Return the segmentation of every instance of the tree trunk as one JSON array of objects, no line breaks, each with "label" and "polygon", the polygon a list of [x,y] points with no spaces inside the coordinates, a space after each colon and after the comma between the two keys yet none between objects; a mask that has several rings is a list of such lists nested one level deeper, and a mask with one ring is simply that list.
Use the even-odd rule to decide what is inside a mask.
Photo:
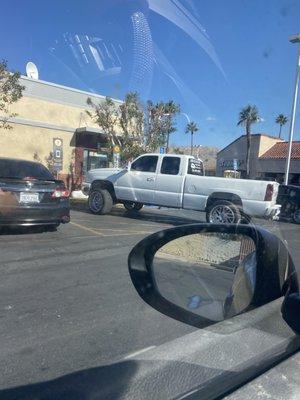
[{"label": "tree trunk", "polygon": [[246,126],[246,134],[247,144],[246,161],[246,178],[249,179],[250,177],[250,159],[251,141],[251,126],[252,125],[248,124]]},{"label": "tree trunk", "polygon": [[282,126],[280,123],[279,137],[280,138],[281,138],[281,134]]},{"label": "tree trunk", "polygon": [[191,155],[193,155],[193,132],[191,132]]}]

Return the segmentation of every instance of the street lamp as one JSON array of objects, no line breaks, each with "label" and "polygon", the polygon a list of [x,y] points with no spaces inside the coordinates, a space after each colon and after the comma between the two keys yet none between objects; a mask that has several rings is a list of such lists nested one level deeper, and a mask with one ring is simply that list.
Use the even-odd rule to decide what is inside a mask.
[{"label": "street lamp", "polygon": [[293,137],[294,131],[295,119],[297,103],[298,89],[300,70],[300,34],[298,34],[290,36],[289,41],[292,43],[298,43],[298,49],[296,69],[296,73],[294,89],[294,95],[293,100],[291,120],[290,123],[289,135],[288,156],[287,154],[285,173],[285,178],[284,182],[286,186],[287,185],[289,176],[290,164],[292,149]]}]

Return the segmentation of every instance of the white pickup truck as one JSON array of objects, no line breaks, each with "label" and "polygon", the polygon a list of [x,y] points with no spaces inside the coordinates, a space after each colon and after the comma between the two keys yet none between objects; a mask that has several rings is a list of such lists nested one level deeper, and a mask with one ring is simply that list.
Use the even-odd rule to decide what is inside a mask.
[{"label": "white pickup truck", "polygon": [[205,211],[208,222],[217,223],[237,223],[253,216],[270,218],[278,214],[281,206],[276,204],[279,183],[267,181],[250,180],[203,176],[203,165],[202,161],[186,155],[162,154],[144,154],[135,159],[127,168],[122,170],[108,168],[94,169],[89,171],[82,186],[83,193],[90,195],[88,202],[90,211],[96,214],[108,214],[115,203],[123,203],[127,210],[138,211],[145,205],[153,205],[194,210]]}]

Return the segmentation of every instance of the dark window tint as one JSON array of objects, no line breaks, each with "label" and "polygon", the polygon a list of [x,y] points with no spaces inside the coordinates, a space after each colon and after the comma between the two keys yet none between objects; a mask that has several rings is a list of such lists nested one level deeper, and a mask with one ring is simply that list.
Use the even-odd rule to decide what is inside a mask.
[{"label": "dark window tint", "polygon": [[54,180],[53,176],[48,170],[48,169],[41,164],[29,161],[9,160],[0,159],[0,178],[8,178],[23,179],[29,177],[41,180]]},{"label": "dark window tint", "polygon": [[188,174],[195,175],[203,176],[203,164],[201,160],[193,159],[189,159],[188,168]]},{"label": "dark window tint", "polygon": [[144,156],[133,162],[131,166],[131,170],[135,171],[150,172],[155,172],[156,170],[157,163],[158,159],[158,156]]},{"label": "dark window tint", "polygon": [[179,173],[180,163],[180,158],[178,157],[167,157],[167,156],[163,158],[161,169],[161,174],[177,175]]}]

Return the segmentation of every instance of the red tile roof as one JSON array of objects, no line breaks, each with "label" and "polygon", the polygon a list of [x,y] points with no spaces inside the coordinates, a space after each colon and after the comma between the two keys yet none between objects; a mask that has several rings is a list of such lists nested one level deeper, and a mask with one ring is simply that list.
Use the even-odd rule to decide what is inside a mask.
[{"label": "red tile roof", "polygon": [[[267,158],[270,159],[283,159],[287,157],[288,151],[288,142],[278,142],[273,146],[261,156],[259,157],[265,159]],[[291,158],[294,159],[300,159],[300,141],[294,141],[292,145],[292,151]]]}]

